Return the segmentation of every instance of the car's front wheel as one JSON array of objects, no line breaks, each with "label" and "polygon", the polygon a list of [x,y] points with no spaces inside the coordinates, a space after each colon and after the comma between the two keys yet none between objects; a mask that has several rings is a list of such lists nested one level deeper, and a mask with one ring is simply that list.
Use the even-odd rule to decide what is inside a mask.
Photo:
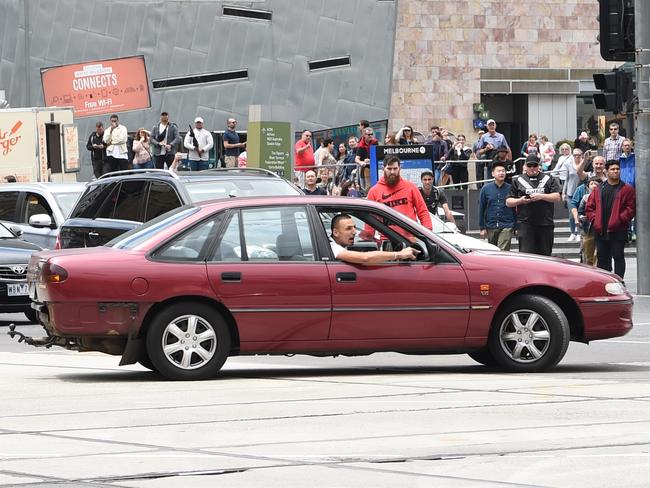
[{"label": "car's front wheel", "polygon": [[522,295],[513,298],[496,315],[490,332],[489,345],[490,352],[499,365],[512,372],[535,372],[547,370],[555,366],[564,356],[567,350],[570,339],[570,330],[567,318],[559,306],[551,300],[545,297],[537,295]]},{"label": "car's front wheel", "polygon": [[214,377],[226,360],[230,350],[230,335],[226,324],[218,312],[211,307],[202,303],[191,302],[174,304],[164,309],[155,316],[148,330],[146,340],[147,354],[154,368],[166,378],[174,380],[200,380]]}]

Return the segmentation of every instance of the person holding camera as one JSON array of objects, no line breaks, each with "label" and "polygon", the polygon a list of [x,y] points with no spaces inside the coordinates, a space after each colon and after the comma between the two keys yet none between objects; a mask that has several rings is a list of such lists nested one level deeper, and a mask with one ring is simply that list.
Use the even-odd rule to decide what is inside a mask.
[{"label": "person holding camera", "polygon": [[552,252],[554,233],[554,203],[561,201],[561,188],[557,179],[549,173],[544,174],[540,170],[540,161],[537,155],[531,154],[526,158],[524,173],[513,178],[511,189],[505,204],[509,207],[517,209],[517,220],[519,251],[524,252],[550,256]]},{"label": "person holding camera", "polygon": [[149,132],[143,128],[139,128],[136,133],[133,140],[133,153],[134,151],[133,166],[134,169],[150,169],[154,168],[154,165],[150,151],[150,141]]},{"label": "person holding camera", "polygon": [[197,116],[194,121],[195,127],[186,133],[184,140],[184,146],[188,151],[190,170],[193,171],[207,170],[209,165],[209,153],[214,144],[212,134],[207,130],[203,128],[203,119]]}]

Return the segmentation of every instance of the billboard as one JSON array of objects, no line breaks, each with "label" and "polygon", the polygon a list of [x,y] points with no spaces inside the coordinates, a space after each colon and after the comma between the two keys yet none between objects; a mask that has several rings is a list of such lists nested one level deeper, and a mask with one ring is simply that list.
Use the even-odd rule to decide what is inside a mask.
[{"label": "billboard", "polygon": [[370,149],[370,158],[371,184],[375,185],[383,173],[383,162],[386,156],[391,155],[396,155],[400,158],[401,164],[401,169],[400,173],[401,177],[413,183],[417,186],[421,186],[421,173],[426,170],[433,171],[433,146],[429,145],[382,146],[373,145]]},{"label": "billboard", "polygon": [[46,106],[73,106],[75,117],[85,117],[150,108],[149,88],[144,56],[131,57],[44,68],[41,69],[41,78]]}]

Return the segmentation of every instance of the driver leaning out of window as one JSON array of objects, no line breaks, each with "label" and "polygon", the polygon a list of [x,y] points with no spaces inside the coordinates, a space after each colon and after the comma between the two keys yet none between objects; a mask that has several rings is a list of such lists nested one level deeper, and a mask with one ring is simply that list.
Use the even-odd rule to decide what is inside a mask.
[{"label": "driver leaning out of window", "polygon": [[334,217],[331,222],[331,236],[330,245],[335,258],[339,260],[353,264],[363,264],[367,265],[378,264],[391,261],[406,260],[415,260],[420,251],[411,247],[406,247],[399,251],[375,251],[363,252],[348,250],[347,247],[353,245],[356,234],[356,229],[354,221],[350,215],[344,214],[339,214]]}]

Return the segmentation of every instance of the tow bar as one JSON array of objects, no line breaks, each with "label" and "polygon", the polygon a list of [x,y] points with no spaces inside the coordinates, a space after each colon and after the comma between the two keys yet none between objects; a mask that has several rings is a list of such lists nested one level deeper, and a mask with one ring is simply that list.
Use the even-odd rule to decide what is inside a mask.
[{"label": "tow bar", "polygon": [[27,336],[20,332],[16,331],[16,325],[12,323],[9,326],[9,330],[7,333],[12,339],[18,336],[18,342],[24,342],[29,345],[37,347],[41,347],[50,348],[54,345],[56,345],[57,338],[53,336],[47,337],[35,338]]}]

